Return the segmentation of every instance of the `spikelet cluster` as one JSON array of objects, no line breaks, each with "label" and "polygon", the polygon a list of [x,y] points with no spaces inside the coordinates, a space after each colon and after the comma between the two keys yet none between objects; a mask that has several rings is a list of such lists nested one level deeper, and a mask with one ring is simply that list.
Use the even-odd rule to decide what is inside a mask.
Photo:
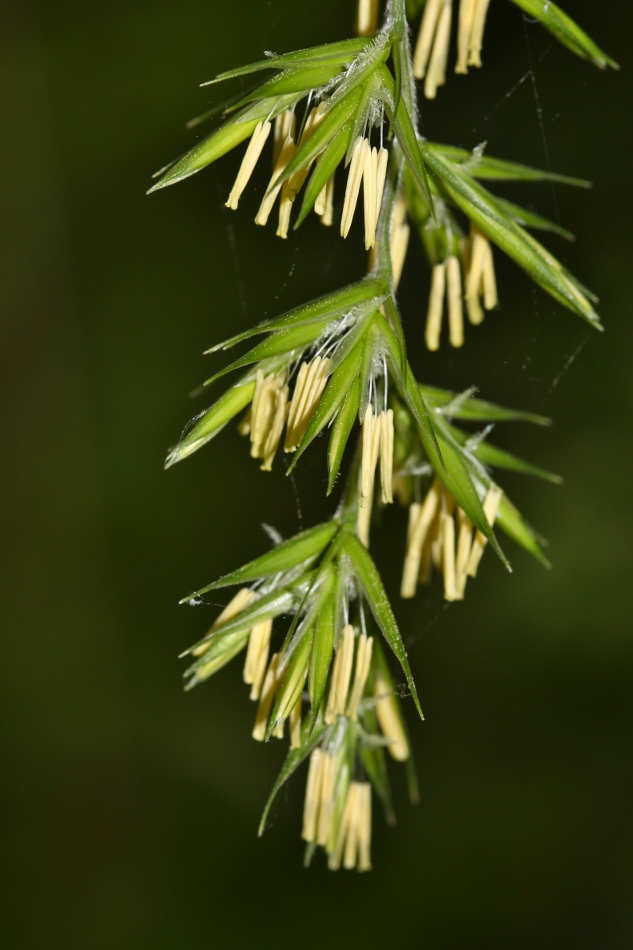
[{"label": "spikelet cluster", "polygon": [[309,362],[302,362],[298,372],[292,396],[286,381],[286,372],[265,374],[263,369],[257,369],[255,389],[251,405],[238,426],[239,434],[250,437],[252,458],[262,459],[261,470],[270,471],[285,428],[284,452],[294,452],[302,439],[326,386],[330,360],[316,356]]},{"label": "spikelet cluster", "polygon": [[[279,197],[279,211],[277,237],[288,238],[292,207],[311,170],[315,160],[308,161],[286,178],[281,180],[284,172],[301,147],[308,141],[327,114],[327,102],[311,108],[297,140],[295,110],[284,110],[274,119],[273,146],[273,173],[255,219],[256,224],[265,226]],[[347,237],[353,220],[362,184],[365,227],[365,245],[367,250],[375,245],[377,223],[385,185],[389,152],[383,147],[371,146],[369,138],[359,135],[352,143],[346,163],[349,167],[340,226],[341,237]],[[251,177],[273,128],[271,121],[260,121],[253,132],[245,152],[234,184],[226,204],[231,210],[237,210],[240,199]],[[334,211],[334,173],[332,173],[316,199],[314,209],[324,225],[332,226]]]},{"label": "spikelet cluster", "polygon": [[383,504],[393,504],[393,454],[394,434],[393,409],[385,409],[375,415],[371,402],[369,402],[363,419],[359,501],[357,531],[359,537],[365,546],[369,546],[369,530],[374,492],[375,473],[379,461],[380,465],[381,500]]},{"label": "spikelet cluster", "polygon": [[[468,577],[475,578],[488,539],[479,530],[475,531],[471,521],[436,477],[422,502],[415,502],[410,505],[405,557],[401,586],[401,597],[414,598],[418,584],[430,584],[433,568],[443,577],[444,598],[449,601],[463,600]],[[496,486],[488,491],[483,503],[484,513],[490,525],[494,525],[502,493]]]},{"label": "spikelet cluster", "polygon": [[[451,253],[442,263],[432,265],[431,282],[425,329],[425,343],[430,352],[439,350],[445,304],[448,315],[449,343],[455,348],[461,347],[464,342],[464,302],[470,325],[480,325],[484,318],[484,310],[493,310],[498,304],[497,288],[491,242],[473,225],[470,239],[462,242],[461,260]],[[462,267],[465,275],[462,280]]]}]

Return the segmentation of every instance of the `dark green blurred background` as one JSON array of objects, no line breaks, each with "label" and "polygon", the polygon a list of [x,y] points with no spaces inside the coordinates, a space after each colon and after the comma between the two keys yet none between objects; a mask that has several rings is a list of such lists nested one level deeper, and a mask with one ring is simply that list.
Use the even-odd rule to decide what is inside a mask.
[{"label": "dark green blurred background", "polygon": [[[311,221],[285,243],[251,224],[266,177],[263,170],[236,215],[223,208],[240,156],[234,155],[182,185],[146,198],[151,173],[195,140],[182,124],[219,96],[197,84],[270,48],[280,52],[349,35],[354,2],[273,0],[115,0],[109,2],[5,0],[2,38],[3,336],[3,557],[2,750],[3,945],[10,948],[178,948],[298,945],[307,948],[392,945],[437,948],[630,948],[633,944],[632,697],[630,431],[633,422],[630,211],[624,203],[631,175],[631,71],[603,74],[557,47],[509,3],[493,2],[480,74],[451,78],[435,103],[422,106],[425,135],[470,147],[487,138],[491,153],[593,179],[594,191],[515,187],[505,193],[561,220],[580,236],[577,245],[547,242],[600,297],[607,333],[599,335],[556,306],[497,254],[502,308],[469,334],[465,351],[425,355],[420,346],[429,280],[412,247],[401,296],[417,372],[429,383],[459,388],[478,383],[483,396],[554,416],[553,430],[506,429],[497,434],[502,445],[564,475],[563,488],[508,477],[507,490],[550,539],[551,573],[506,543],[516,571],[509,577],[489,553],[465,603],[445,609],[436,587],[406,605],[396,602],[428,720],[420,725],[409,708],[421,784],[420,807],[409,807],[401,775],[395,777],[399,824],[390,831],[377,815],[372,875],[328,874],[320,860],[304,872],[299,834],[304,777],[281,795],[264,839],[255,837],[260,811],[283,754],[281,743],[262,748],[249,740],[252,714],[236,663],[194,694],[183,695],[177,654],[208,626],[215,607],[177,607],[180,596],[266,549],[261,520],[288,534],[325,516],[323,445],[307,455],[293,486],[282,470],[262,476],[230,429],[188,462],[164,474],[161,461],[188,418],[205,405],[186,396],[217,364],[200,352],[226,335],[360,276],[365,266],[358,221],[348,243]],[[568,0],[567,8],[626,68],[629,50],[626,4]],[[372,545],[395,600],[403,545],[404,514],[389,512]]]}]

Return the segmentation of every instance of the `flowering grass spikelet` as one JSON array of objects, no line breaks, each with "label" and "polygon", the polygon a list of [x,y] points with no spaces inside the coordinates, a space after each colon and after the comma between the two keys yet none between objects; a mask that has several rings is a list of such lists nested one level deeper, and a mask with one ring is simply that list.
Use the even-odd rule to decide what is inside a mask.
[{"label": "flowering grass spikelet", "polygon": [[[260,835],[281,786],[306,762],[307,776],[301,832],[307,866],[320,848],[330,870],[370,871],[373,805],[381,806],[388,824],[394,821],[388,762],[405,764],[411,801],[417,801],[417,787],[402,700],[409,698],[422,719],[422,710],[403,637],[369,544],[375,504],[387,523],[394,498],[409,511],[399,594],[409,600],[437,574],[446,602],[462,601],[487,547],[511,570],[500,537],[511,540],[548,568],[543,541],[501,487],[505,470],[560,484],[555,475],[505,450],[496,433],[508,422],[550,425],[545,417],[485,401],[474,387],[459,393],[416,379],[407,354],[407,321],[400,312],[399,287],[413,229],[429,268],[430,286],[423,339],[429,352],[440,349],[445,309],[449,344],[458,349],[465,344],[464,316],[475,326],[498,304],[493,245],[564,309],[601,330],[595,298],[531,232],[538,231],[573,237],[558,224],[497,194],[507,181],[546,182],[586,188],[587,182],[492,156],[482,143],[471,150],[428,140],[420,132],[417,79],[427,100],[446,82],[453,12],[457,19],[456,74],[480,65],[489,0],[388,0],[379,26],[379,0],[356,0],[355,37],[280,54],[222,73],[207,85],[255,76],[254,82],[189,126],[220,116],[210,133],[156,174],[151,193],[191,177],[244,144],[245,149],[225,207],[235,210],[270,139],[272,172],[254,222],[265,227],[279,200],[276,235],[285,240],[313,211],[325,227],[334,224],[337,169],[347,169],[339,236],[348,237],[362,190],[366,275],[235,335],[205,351],[211,356],[249,342],[249,348],[207,379],[201,392],[237,370],[238,378],[193,419],[166,457],[167,468],[195,453],[227,428],[249,439],[251,456],[269,473],[280,448],[293,456],[285,467],[288,475],[327,433],[327,495],[337,486],[345,458],[350,464],[338,507],[326,520],[287,539],[266,525],[271,548],[236,570],[184,597],[182,603],[202,603],[207,594],[234,585],[238,590],[201,639],[180,655],[189,657],[185,690],[204,682],[244,651],[243,679],[257,707],[251,735],[260,743],[287,738],[287,756],[262,814]],[[572,52],[601,68],[618,66],[557,5],[534,0],[510,0]],[[409,47],[410,19],[419,12],[422,16],[413,56]],[[404,685],[395,686],[390,661],[400,669]],[[411,267],[420,289],[425,280]]]},{"label": "flowering grass spikelet", "polygon": [[465,297],[469,319],[472,325],[478,325],[483,321],[484,315],[480,301],[481,297],[486,310],[494,309],[498,303],[497,290],[493,258],[490,242],[479,230],[473,227],[469,250],[468,269],[467,273]]}]

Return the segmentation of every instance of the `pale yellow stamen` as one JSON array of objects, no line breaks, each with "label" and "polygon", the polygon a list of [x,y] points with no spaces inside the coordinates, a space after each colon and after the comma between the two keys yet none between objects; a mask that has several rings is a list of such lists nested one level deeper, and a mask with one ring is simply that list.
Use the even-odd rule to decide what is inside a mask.
[{"label": "pale yellow stamen", "polygon": [[[305,181],[314,162],[309,162],[294,172],[282,185],[279,215],[279,224],[276,234],[283,239],[287,238],[289,228],[291,211],[294,201]],[[325,116],[322,105],[312,109],[307,119],[297,147],[297,152],[308,139]]]},{"label": "pale yellow stamen", "polygon": [[433,267],[426,323],[425,336],[426,347],[431,351],[437,351],[439,348],[446,280],[445,268],[443,264],[438,264]]},{"label": "pale yellow stamen", "polygon": [[379,417],[374,417],[371,403],[368,403],[362,427],[362,444],[360,490],[359,504],[361,508],[366,508],[373,493],[375,471],[380,447],[381,429]]},{"label": "pale yellow stamen", "polygon": [[325,718],[326,723],[331,724],[335,722],[338,715],[344,715],[352,670],[354,654],[354,644],[355,636],[353,627],[349,624],[344,627],[333,664]]},{"label": "pale yellow stamen", "polygon": [[271,122],[262,123],[260,120],[254,131],[242,161],[233,187],[225,206],[236,211],[241,196],[251,176],[265,144],[271,131]]},{"label": "pale yellow stamen", "polygon": [[433,42],[442,0],[427,0],[422,19],[414,54],[413,71],[416,79],[424,78]]},{"label": "pale yellow stamen", "polygon": [[326,847],[329,835],[333,806],[333,796],[336,774],[336,758],[326,751],[323,755],[321,770],[321,786],[319,792],[317,831],[316,841],[318,845]]},{"label": "pale yellow stamen", "polygon": [[363,175],[364,218],[365,230],[365,249],[367,250],[375,244],[377,216],[377,181],[378,155],[376,147],[370,148],[365,149],[365,159]]},{"label": "pale yellow stamen", "polygon": [[408,516],[408,521],[406,541],[407,549],[409,547],[422,507],[421,503],[417,502],[412,502],[409,507]]},{"label": "pale yellow stamen", "polygon": [[321,217],[321,223],[325,226],[332,226],[333,222],[334,204],[334,192],[335,176],[333,174],[328,181],[326,188],[326,196],[325,209]]},{"label": "pale yellow stamen", "polygon": [[297,411],[305,386],[308,373],[310,368],[310,364],[304,361],[299,368],[296,380],[292,399],[290,403],[289,412],[287,421],[288,433],[286,437],[285,451],[288,451],[289,433],[294,427],[295,419]]},{"label": "pale yellow stamen", "polygon": [[328,358],[316,357],[308,364],[304,362],[300,368],[297,378],[288,416],[286,439],[284,445],[284,452],[295,451],[301,441],[316,410],[326,385],[330,363]]},{"label": "pale yellow stamen", "polygon": [[467,568],[471,550],[473,526],[471,521],[463,510],[460,507],[457,512],[458,532],[456,563],[456,592],[459,600],[464,597],[467,576]]},{"label": "pale yellow stamen", "polygon": [[439,514],[436,512],[424,541],[420,561],[419,584],[426,585],[430,584],[433,564],[437,563],[439,551],[438,550],[437,540],[439,532]]},{"label": "pale yellow stamen", "polygon": [[475,8],[469,42],[469,52],[468,65],[471,66],[481,67],[481,52],[486,19],[490,0],[475,0]]},{"label": "pale yellow stamen", "polygon": [[291,213],[294,197],[290,197],[288,193],[284,194],[282,185],[282,192],[279,209],[279,220],[276,235],[283,239],[287,239],[289,229]]},{"label": "pale yellow stamen", "polygon": [[455,70],[456,74],[467,74],[468,70],[468,61],[469,47],[473,24],[477,0],[460,0],[459,22],[457,46],[457,59]]},{"label": "pale yellow stamen", "polygon": [[458,599],[456,590],[455,569],[455,528],[453,516],[446,511],[442,511],[440,518],[440,529],[442,536],[442,569],[444,585],[444,596],[446,600],[451,601]]},{"label": "pale yellow stamen", "polygon": [[484,316],[484,312],[480,304],[479,295],[471,297],[465,296],[469,322],[473,325],[479,325],[483,322]]},{"label": "pale yellow stamen", "polygon": [[254,726],[252,736],[256,741],[263,741],[265,737],[267,729],[269,717],[277,688],[277,677],[279,654],[273,654],[270,661],[263,684],[262,688]]},{"label": "pale yellow stamen", "polygon": [[436,478],[422,505],[416,508],[415,515],[417,515],[415,522],[410,522],[410,527],[405,558],[401,588],[401,597],[406,598],[413,598],[415,594],[424,544],[438,509],[441,491],[441,483]]},{"label": "pale yellow stamen", "polygon": [[356,867],[359,872],[371,870],[370,848],[371,840],[371,785],[367,782],[351,782],[349,788],[337,841],[330,854],[328,864],[329,870],[339,870],[342,861],[344,869],[350,870]]},{"label": "pale yellow stamen", "polygon": [[270,471],[280,441],[287,415],[289,388],[286,386],[281,389],[277,389],[275,396],[275,409],[271,424],[263,445],[262,452],[263,462],[261,466],[261,471]]},{"label": "pale yellow stamen", "polygon": [[358,4],[355,25],[355,32],[359,37],[369,36],[375,33],[378,27],[378,9],[379,5],[378,0],[358,0]]},{"label": "pale yellow stamen", "polygon": [[302,840],[309,842],[314,842],[317,834],[317,825],[321,792],[323,767],[325,754],[318,748],[312,752],[309,764],[303,815]]},{"label": "pale yellow stamen", "polygon": [[291,405],[288,423],[288,428],[285,443],[285,451],[292,451],[297,447],[299,440],[296,433],[305,414],[309,403],[315,379],[319,376],[320,360],[318,356],[308,364],[302,364],[306,366],[306,371],[301,380],[298,379]]},{"label": "pale yellow stamen", "polygon": [[367,506],[362,508],[359,504],[357,518],[357,535],[359,539],[366,548],[369,548],[370,542],[370,530],[373,506],[373,492],[369,497]]},{"label": "pale yellow stamen", "polygon": [[367,151],[369,150],[369,143],[364,137],[358,136],[353,146],[347,182],[340,228],[341,236],[345,238],[349,232],[358,200],[365,164]]},{"label": "pale yellow stamen", "polygon": [[252,405],[248,407],[248,408],[236,428],[238,433],[242,436],[248,436],[251,430],[252,412]]},{"label": "pale yellow stamen", "polygon": [[346,870],[351,870],[356,866],[357,858],[359,830],[359,783],[351,782],[349,790],[346,811],[348,811],[346,826],[345,843],[343,861],[343,865]]},{"label": "pale yellow stamen", "polygon": [[433,47],[426,77],[424,90],[426,99],[435,99],[438,86],[444,85],[446,80],[446,69],[450,39],[450,35],[452,16],[452,0],[442,0]]},{"label": "pale yellow stamen", "polygon": [[389,155],[388,149],[381,147],[378,151],[378,157],[376,177],[376,220],[379,219],[382,202],[386,178]]},{"label": "pale yellow stamen", "polygon": [[384,677],[380,669],[376,669],[374,679],[374,694],[376,698],[375,711],[382,733],[389,741],[388,750],[393,759],[399,761],[406,761],[410,754],[409,746],[397,705],[397,701]]},{"label": "pale yellow stamen", "polygon": [[329,178],[328,181],[323,187],[319,193],[316,200],[314,204],[314,211],[318,216],[322,216],[325,212],[326,208],[327,196],[327,189],[329,182]]},{"label": "pale yellow stamen", "polygon": [[[487,543],[486,537],[478,530],[475,535],[471,550],[467,568],[467,574],[471,577],[476,577],[478,566]],[[502,490],[496,486],[489,489],[483,504],[484,513],[489,524],[493,526],[495,521],[500,502],[503,494]]]},{"label": "pale yellow stamen", "polygon": [[292,137],[288,136],[284,143],[279,156],[265,196],[255,219],[255,223],[262,226],[266,225],[274,204],[282,186],[275,184],[289,163],[296,153],[297,149]]},{"label": "pale yellow stamen", "polygon": [[371,826],[372,822],[371,799],[371,786],[369,782],[359,783],[359,789],[357,793],[359,814],[358,819],[358,859],[357,868],[359,872],[365,872],[371,870]]},{"label": "pale yellow stamen", "polygon": [[328,861],[328,866],[329,870],[335,871],[340,869],[341,862],[353,811],[355,795],[354,783],[351,784],[348,790],[344,808],[336,841],[330,849]]},{"label": "pale yellow stamen", "polygon": [[391,223],[390,244],[390,251],[392,263],[392,270],[394,285],[396,289],[399,283],[407,251],[410,229],[407,223],[407,207],[403,191],[399,190],[397,195]]},{"label": "pale yellow stamen", "polygon": [[362,699],[371,663],[372,650],[373,646],[373,638],[363,635],[358,637],[356,655],[356,662],[353,685],[351,690],[346,713],[347,717],[355,721],[357,718],[359,705]]},{"label": "pale yellow stamen", "polygon": [[256,373],[256,384],[251,407],[250,435],[251,439],[251,456],[259,457],[260,446],[268,427],[270,408],[269,391],[271,384],[271,376],[265,377],[263,370],[258,369]]},{"label": "pale yellow stamen", "polygon": [[272,619],[267,619],[256,625],[251,630],[243,674],[244,683],[251,685],[250,699],[259,700],[265,674],[268,658],[272,627]]},{"label": "pale yellow stamen", "polygon": [[273,148],[273,161],[272,159],[273,170],[275,169],[284,144],[289,137],[294,140],[296,124],[296,118],[294,110],[285,110],[276,117],[274,125]]},{"label": "pale yellow stamen", "polygon": [[430,544],[432,563],[433,567],[440,573],[442,569],[443,557],[443,533],[441,530],[441,519],[438,515],[434,528],[434,532],[433,539]]},{"label": "pale yellow stamen", "polygon": [[[241,588],[235,595],[218,616],[209,631],[209,635],[216,630],[219,626],[232,619],[245,609],[254,596],[254,592],[248,588]],[[198,657],[204,654],[209,648],[212,643],[208,642],[200,645],[192,651],[192,655]]]},{"label": "pale yellow stamen", "polygon": [[335,177],[333,173],[321,191],[315,203],[315,211],[321,218],[321,223],[325,226],[331,226],[333,223],[333,204]]},{"label": "pale yellow stamen", "polygon": [[466,284],[466,301],[470,323],[480,324],[484,316],[479,297],[483,296],[485,310],[490,310],[497,306],[498,302],[496,282],[492,249],[490,242],[480,231],[473,229],[470,252],[470,259]]},{"label": "pale yellow stamen", "polygon": [[461,272],[460,264],[456,257],[450,256],[446,262],[447,292],[449,328],[449,337],[452,347],[461,347],[464,342],[464,329]]},{"label": "pale yellow stamen", "polygon": [[410,229],[409,224],[405,223],[392,233],[391,246],[392,269],[394,284],[396,290],[400,281],[406,257],[410,235]]},{"label": "pale yellow stamen", "polygon": [[284,385],[285,379],[285,374],[264,376],[263,370],[259,369],[256,375],[256,384],[252,404],[250,429],[251,449],[251,457],[264,459],[263,470],[270,470],[285,418],[285,410],[287,398],[287,389]]},{"label": "pale yellow stamen", "polygon": [[405,194],[403,190],[399,188],[396,198],[392,219],[392,228],[397,229],[406,223],[407,217],[407,204]]},{"label": "pale yellow stamen", "polygon": [[382,501],[385,505],[393,503],[393,453],[394,433],[393,412],[390,408],[389,410],[381,412],[379,419],[381,427],[380,444],[380,468]]},{"label": "pale yellow stamen", "polygon": [[488,240],[477,230],[473,229],[470,245],[470,257],[466,285],[465,297],[470,322],[474,325],[480,324],[484,317],[480,302],[480,297],[482,289],[484,268],[490,249]]},{"label": "pale yellow stamen", "polygon": [[484,299],[484,306],[486,310],[494,309],[498,303],[497,289],[492,248],[488,240],[486,251],[484,255],[482,274],[482,280]]},{"label": "pale yellow stamen", "polygon": [[302,712],[302,697],[300,696],[292,710],[289,717],[290,725],[290,749],[297,749],[301,747],[301,734]]}]

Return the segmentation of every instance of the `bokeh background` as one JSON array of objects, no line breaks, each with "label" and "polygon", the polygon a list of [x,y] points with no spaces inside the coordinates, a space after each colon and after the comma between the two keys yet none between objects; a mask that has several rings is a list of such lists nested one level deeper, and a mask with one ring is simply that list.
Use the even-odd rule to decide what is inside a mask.
[{"label": "bokeh background", "polygon": [[[580,236],[576,245],[548,243],[599,296],[607,333],[599,335],[557,306],[497,254],[502,308],[469,334],[464,352],[423,353],[421,340],[429,277],[412,246],[401,295],[416,371],[429,383],[457,388],[478,384],[482,395],[556,418],[549,431],[519,426],[497,432],[502,445],[564,475],[563,488],[509,476],[505,487],[550,540],[551,573],[505,543],[515,568],[510,577],[489,553],[465,603],[446,609],[436,587],[398,608],[427,718],[421,725],[408,707],[421,783],[421,805],[410,808],[402,775],[394,774],[399,823],[390,830],[376,817],[373,874],[328,873],[320,860],[304,872],[299,834],[304,778],[297,778],[279,798],[264,838],[255,837],[259,814],[284,753],[280,743],[263,748],[249,740],[252,715],[236,663],[202,688],[184,696],[177,654],[208,627],[216,607],[177,607],[180,596],[264,550],[263,520],[287,535],[328,515],[322,445],[307,454],[293,483],[282,470],[260,475],[242,440],[229,430],[192,459],[164,474],[162,460],[187,420],[205,404],[187,396],[215,364],[199,354],[215,341],[364,273],[359,221],[347,243],[312,221],[285,243],[251,223],[266,179],[262,170],[235,215],[222,206],[239,162],[236,154],[180,186],[145,198],[151,173],[196,140],[182,125],[219,96],[197,85],[223,69],[259,58],[263,49],[287,50],[349,36],[354,2],[171,0],[6,0],[3,5],[2,292],[3,647],[2,652],[2,944],[8,948],[89,950],[300,945],[305,948],[398,945],[435,948],[629,948],[633,943],[631,510],[632,332],[629,188],[631,84],[626,4],[568,0],[567,8],[626,69],[603,74],[560,48],[509,3],[492,3],[481,72],[451,79],[434,104],[423,104],[423,132],[430,137],[471,147],[487,139],[491,153],[593,179],[593,191],[518,185],[505,193],[565,223]],[[403,547],[404,513],[390,513],[376,531],[373,550],[395,599]]]}]

